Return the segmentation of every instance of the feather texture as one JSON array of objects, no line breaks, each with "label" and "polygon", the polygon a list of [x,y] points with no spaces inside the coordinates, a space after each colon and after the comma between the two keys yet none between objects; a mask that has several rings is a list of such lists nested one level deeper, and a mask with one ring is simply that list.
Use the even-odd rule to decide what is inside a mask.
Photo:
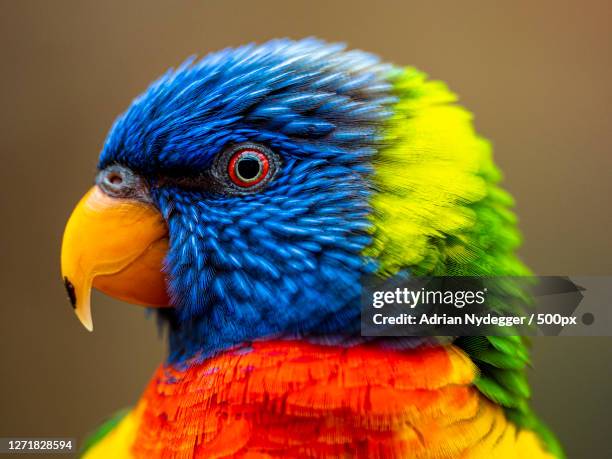
[{"label": "feather texture", "polygon": [[501,409],[482,396],[471,384],[478,371],[464,352],[455,347],[426,347],[410,353],[384,350],[365,345],[344,349],[292,341],[267,341],[232,350],[203,363],[197,363],[185,371],[162,366],[154,376],[138,407],[119,429],[90,450],[89,459],[115,450],[115,457],[130,453],[138,457],[346,457],[379,458],[398,457],[421,458],[549,458],[533,433],[516,428],[506,420]]}]

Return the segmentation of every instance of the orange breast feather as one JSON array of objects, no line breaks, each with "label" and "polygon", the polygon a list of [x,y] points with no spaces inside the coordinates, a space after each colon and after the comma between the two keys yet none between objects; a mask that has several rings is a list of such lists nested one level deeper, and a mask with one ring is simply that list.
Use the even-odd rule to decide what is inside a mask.
[{"label": "orange breast feather", "polygon": [[129,456],[189,458],[253,457],[472,458],[547,458],[533,432],[518,430],[506,420],[502,410],[484,398],[471,384],[476,376],[475,366],[460,350],[452,346],[424,348],[406,351],[394,351],[364,345],[347,349],[323,346],[294,341],[270,341],[231,351],[201,363],[193,363],[186,371],[164,366],[158,369],[139,404],[130,417],[92,451],[91,457],[104,457],[104,451],[119,451],[122,443]]}]

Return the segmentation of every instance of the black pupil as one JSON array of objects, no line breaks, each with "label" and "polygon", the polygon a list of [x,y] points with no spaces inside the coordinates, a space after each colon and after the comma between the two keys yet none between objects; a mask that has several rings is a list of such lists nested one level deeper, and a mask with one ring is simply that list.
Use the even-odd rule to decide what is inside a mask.
[{"label": "black pupil", "polygon": [[255,158],[251,157],[241,158],[237,163],[237,173],[241,179],[246,180],[251,180],[255,179],[258,175],[260,171],[260,165],[259,161]]}]

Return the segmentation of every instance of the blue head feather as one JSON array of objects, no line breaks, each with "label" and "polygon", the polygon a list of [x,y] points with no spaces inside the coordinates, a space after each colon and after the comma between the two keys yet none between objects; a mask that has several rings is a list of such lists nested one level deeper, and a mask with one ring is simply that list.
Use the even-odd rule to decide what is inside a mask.
[{"label": "blue head feather", "polygon": [[[197,354],[206,356],[233,345],[258,338],[330,333],[339,330],[344,319],[357,317],[360,276],[376,267],[374,262],[363,258],[362,251],[369,242],[368,227],[371,161],[380,141],[380,124],[389,117],[390,85],[384,78],[389,69],[368,53],[343,51],[343,45],[330,45],[311,39],[300,41],[278,40],[259,46],[251,45],[212,54],[195,63],[191,60],[161,77],[115,122],[100,157],[99,168],[118,162],[147,178],[152,198],[166,219],[171,243],[165,265],[173,308],[159,313],[170,327],[170,361],[178,361]],[[180,178],[201,176],[228,146],[248,141],[266,146],[281,158],[281,167],[271,182],[254,194],[226,194],[223,189],[205,190],[181,185]]]}]

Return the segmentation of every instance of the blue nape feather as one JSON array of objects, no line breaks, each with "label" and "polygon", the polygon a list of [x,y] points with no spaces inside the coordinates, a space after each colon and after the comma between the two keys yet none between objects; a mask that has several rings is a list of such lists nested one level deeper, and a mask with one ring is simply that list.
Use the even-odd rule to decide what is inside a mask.
[{"label": "blue nape feather", "polygon": [[[359,316],[360,276],[375,269],[375,261],[363,259],[362,251],[370,241],[368,233],[371,160],[380,141],[379,127],[390,115],[390,86],[384,79],[391,68],[381,65],[374,56],[359,52],[344,52],[342,45],[328,45],[312,39],[296,42],[283,39],[260,46],[252,45],[211,54],[195,64],[192,59],[159,79],[117,120],[102,151],[99,168],[115,163],[127,166],[147,179],[152,199],[167,221],[171,243],[165,265],[173,308],[159,313],[170,329],[171,362],[197,356],[205,357],[236,344],[264,337],[331,333],[346,328],[345,321]],[[229,146],[250,141],[267,147],[280,157],[280,170],[265,188],[254,193],[235,194],[219,188],[185,186],[206,175],[216,157]]]}]

